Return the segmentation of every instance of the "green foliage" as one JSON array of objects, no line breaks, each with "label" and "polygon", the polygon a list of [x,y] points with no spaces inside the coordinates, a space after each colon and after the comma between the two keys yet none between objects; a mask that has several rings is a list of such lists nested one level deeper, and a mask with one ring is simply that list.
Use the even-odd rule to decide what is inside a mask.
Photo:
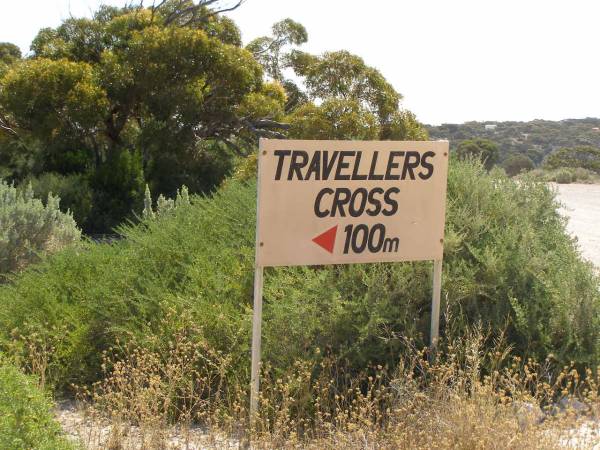
[{"label": "green foliage", "polygon": [[484,166],[487,170],[491,170],[498,159],[499,152],[498,147],[495,143],[487,139],[473,139],[471,140],[466,140],[459,143],[456,150],[457,157],[462,160],[467,159],[473,159],[481,161]]},{"label": "green foliage", "polygon": [[118,154],[112,155],[107,163],[101,166],[94,174],[91,180],[91,186],[93,190],[93,196],[92,201],[95,206],[92,211],[90,221],[93,225],[92,231],[102,232],[104,230],[111,230],[119,224],[123,218],[132,218],[135,211],[141,211],[145,186],[142,166],[141,155],[137,152],[133,154],[128,151],[123,151]]},{"label": "green foliage", "polygon": [[87,221],[92,208],[92,192],[86,176],[77,174],[63,175],[47,172],[35,178],[27,178],[22,184],[22,186],[31,186],[35,197],[43,200],[48,198],[50,194],[60,197],[60,209],[64,212],[70,211],[75,221],[80,228],[86,228]]},{"label": "green foliage", "polygon": [[[101,7],[92,19],[68,18],[56,29],[42,29],[32,44],[33,56],[20,63],[11,65],[0,81],[0,165],[5,166],[4,173],[17,179],[52,171],[62,175],[77,174],[89,176],[94,193],[93,209],[85,231],[107,231],[127,217],[138,205],[136,169],[133,181],[123,176],[123,170],[108,180],[123,154],[140,154],[145,179],[155,191],[170,195],[184,183],[194,192],[208,192],[220,183],[231,169],[235,152],[245,153],[244,147],[254,144],[256,130],[261,129],[263,120],[282,116],[285,95],[276,94],[277,89],[263,85],[261,68],[250,52],[240,47],[239,32],[230,19],[219,17],[205,5],[187,1],[166,1],[157,7],[129,6],[123,8]],[[27,147],[27,161],[21,161],[15,156]],[[114,202],[112,192],[123,191]],[[124,183],[115,186],[117,179]]]},{"label": "green foliage", "polygon": [[282,52],[283,48],[290,45],[300,45],[306,43],[308,39],[308,35],[305,28],[299,23],[287,18],[273,25],[272,30],[272,37],[259,37],[250,42],[246,48],[251,51],[256,59],[263,67],[266,73],[274,80],[283,81],[283,71],[287,63],[288,55]]},{"label": "green foliage", "polygon": [[[226,378],[230,384],[247,388],[253,277],[255,202],[255,184],[229,180],[212,198],[197,198],[141,224],[120,229],[125,239],[111,245],[86,243],[85,250],[69,249],[22,273],[13,283],[0,289],[0,330],[6,330],[0,342],[7,351],[26,357],[28,336],[37,331],[55,348],[48,369],[48,379],[59,388],[74,382],[92,382],[100,377],[101,352],[118,343],[117,349],[131,342],[156,351],[182,328],[193,339],[227,356]],[[551,354],[559,361],[594,365],[598,360],[600,302],[597,278],[588,264],[581,261],[572,239],[567,236],[551,190],[544,185],[523,180],[515,182],[499,171],[488,173],[477,163],[452,161],[449,178],[447,227],[445,245],[442,329],[447,337],[459,336],[480,320],[494,331],[505,330],[510,342],[520,354],[542,359]],[[351,371],[364,368],[367,363],[381,363],[393,367],[404,347],[403,335],[411,338],[418,347],[428,342],[431,283],[431,263],[428,262],[268,269],[265,274],[264,313],[264,356],[275,368],[283,370],[295,360],[329,355]]]},{"label": "green foliage", "polygon": [[561,168],[552,170],[544,169],[536,169],[524,175],[529,179],[541,182],[555,182],[565,184],[573,182],[574,183],[600,183],[600,176],[596,173],[587,169],[579,168]]},{"label": "green foliage", "polygon": [[[600,148],[600,118],[588,118],[584,119],[570,119],[558,121],[540,120],[535,120],[527,122],[467,122],[463,124],[443,124],[439,126],[427,126],[427,130],[433,139],[448,139],[453,146],[463,140],[469,139],[484,138],[492,140],[499,146],[500,154],[499,161],[502,162],[512,154],[521,154],[530,158],[536,166],[541,166],[545,156],[557,149],[568,147],[591,146]],[[486,125],[496,125],[496,129],[490,130],[485,128]]]},{"label": "green foliage", "polygon": [[44,393],[38,389],[33,378],[24,375],[14,367],[7,363],[4,358],[0,358],[0,448],[7,450],[21,450],[25,449],[46,450],[63,450],[75,448],[62,436],[59,424],[54,420],[52,413],[52,403]]},{"label": "green foliage", "polygon": [[0,42],[0,78],[11,64],[21,59],[21,52],[19,48],[15,45],[11,43],[7,42]]},{"label": "green foliage", "polygon": [[40,200],[34,198],[34,194],[30,187],[20,190],[0,180],[0,276],[9,272],[23,269],[27,265],[39,260],[40,255],[47,252],[54,252],[77,241],[80,237],[80,232],[71,215],[62,213],[59,209],[59,198],[49,195],[45,206]]},{"label": "green foliage", "polygon": [[[258,137],[280,138],[367,139],[424,140],[428,134],[412,113],[400,107],[401,96],[379,71],[347,51],[329,52],[316,56],[296,50],[309,39],[304,26],[288,18],[273,25],[272,35],[257,38],[242,49],[240,34],[232,20],[218,13],[228,9],[227,2],[180,0],[169,0],[148,5],[133,2],[122,8],[101,6],[91,18],[69,18],[57,27],[41,29],[31,44],[33,55],[24,60],[15,59],[15,49],[5,44],[0,49],[12,59],[0,73],[0,175],[18,183],[51,171],[62,176],[76,175],[89,180],[93,198],[90,213],[75,211],[86,232],[107,232],[139,210],[144,183],[159,195],[174,196],[179,185],[187,185],[191,193],[210,193],[232,172],[236,159],[255,152]],[[286,71],[294,71],[300,82],[286,78]],[[235,9],[241,2],[228,5]]]},{"label": "green foliage", "polygon": [[142,217],[147,220],[151,220],[171,212],[176,208],[189,206],[190,204],[189,192],[186,186],[184,186],[178,191],[175,199],[167,199],[161,193],[156,202],[156,208],[153,205],[151,193],[147,185],[146,187],[144,197],[144,208],[142,212]]},{"label": "green foliage", "polygon": [[544,168],[548,169],[569,168],[581,168],[593,171],[600,174],[600,148],[588,146],[579,146],[581,147],[563,148],[556,150],[548,155],[544,162]]},{"label": "green foliage", "polygon": [[17,60],[21,58],[21,52],[19,48],[14,44],[7,42],[0,42],[0,63],[10,64]]},{"label": "green foliage", "polygon": [[50,141],[55,137],[71,131],[77,127],[88,129],[96,125],[106,113],[108,104],[104,93],[95,83],[91,66],[85,63],[71,62],[67,60],[52,60],[40,58],[26,61],[9,70],[2,81],[3,88],[0,92],[0,103],[22,127],[29,129],[34,137]]},{"label": "green foliage", "polygon": [[505,160],[502,165],[508,176],[514,176],[534,169],[534,164],[532,160],[528,157],[524,155],[518,154],[516,155],[512,155]]},{"label": "green foliage", "polygon": [[364,140],[377,139],[380,129],[375,115],[363,109],[357,101],[331,98],[326,100],[320,106],[310,103],[301,106],[292,113],[289,118],[291,125],[289,133],[290,138],[307,139],[360,139]]},{"label": "green foliage", "polygon": [[[344,133],[338,130],[339,122],[356,123],[356,127],[366,123],[367,130],[354,129],[351,133],[345,133],[345,139],[359,138],[363,135],[370,136],[376,130],[378,139],[413,139],[417,140],[426,139],[427,133],[415,119],[413,114],[398,107],[402,97],[387,81],[379,71],[366,65],[361,58],[346,51],[328,52],[319,57],[298,51],[292,51],[289,56],[289,66],[303,79],[309,98],[323,104],[319,105],[305,106],[315,118],[308,128],[314,130],[308,134],[305,130],[298,135],[330,135],[332,139]],[[298,120],[305,122],[306,114],[298,114],[294,112],[290,118],[293,130],[306,129],[306,123],[294,124]],[[326,122],[332,116],[331,123]],[[322,124],[321,130],[316,126]],[[331,128],[336,129],[332,134]]]},{"label": "green foliage", "polygon": [[385,79],[379,71],[366,65],[361,58],[346,51],[327,52],[322,56],[313,56],[296,51],[291,55],[290,64],[298,75],[302,76],[306,85],[308,94],[314,99],[339,98],[352,98],[364,105],[367,109],[375,114],[384,122],[397,109],[401,96]]},{"label": "green foliage", "polygon": [[556,173],[553,180],[560,184],[568,184],[575,180],[573,180],[573,178],[572,174],[569,170],[565,169],[561,169],[556,172]]}]

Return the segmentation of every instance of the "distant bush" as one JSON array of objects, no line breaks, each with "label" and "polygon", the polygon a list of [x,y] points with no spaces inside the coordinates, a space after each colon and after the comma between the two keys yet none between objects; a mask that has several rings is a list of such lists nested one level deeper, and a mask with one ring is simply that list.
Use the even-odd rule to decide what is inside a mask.
[{"label": "distant bush", "polygon": [[529,180],[541,182],[555,182],[560,184],[579,183],[600,183],[600,177],[595,172],[582,168],[562,168],[553,170],[543,169],[536,169],[525,174],[521,174],[521,178],[526,178]]},{"label": "distant bush", "polygon": [[[173,209],[170,213],[119,229],[125,239],[112,245],[85,243],[85,250],[66,250],[18,276],[12,284],[0,289],[0,344],[8,351],[27,357],[30,335],[44,336],[54,350],[47,369],[49,382],[58,387],[95,381],[102,376],[102,351],[132,345],[167,354],[175,335],[184,333],[200,351],[222,356],[226,362],[214,366],[207,355],[206,366],[222,384],[246,390],[248,380],[254,252],[255,208],[255,184],[230,180],[211,198],[191,198],[191,204]],[[565,232],[565,221],[557,212],[551,188],[525,179],[513,181],[497,169],[488,174],[479,163],[454,161],[450,164],[443,286],[442,332],[446,337],[461,336],[472,324],[481,322],[494,331],[505,330],[509,342],[519,354],[543,359],[550,355],[560,363],[571,361],[592,366],[598,362],[600,333],[600,299],[598,280],[589,264],[582,262],[572,239]],[[351,373],[375,363],[394,367],[406,344],[405,335],[419,348],[429,340],[431,289],[431,263],[411,263],[279,268],[265,270],[263,334],[265,362],[284,371],[300,359],[317,360],[325,355]]]},{"label": "distant bush", "polygon": [[52,416],[52,404],[43,392],[38,389],[33,378],[24,375],[0,358],[0,447],[4,450],[21,450],[25,449],[46,450],[74,449],[61,434],[61,428]]},{"label": "distant bush", "polygon": [[575,168],[572,172],[574,182],[579,181],[587,181],[593,178],[594,178],[595,174],[591,171],[587,169],[583,168]]},{"label": "distant bush", "polygon": [[88,217],[92,208],[92,193],[87,178],[82,174],[64,175],[48,172],[37,177],[26,179],[23,184],[26,186],[30,183],[35,197],[43,200],[47,199],[50,193],[60,198],[60,209],[64,212],[70,211],[79,227],[85,228]]},{"label": "distant bush", "polygon": [[35,198],[31,187],[20,190],[0,180],[0,274],[22,269],[27,265],[38,260],[41,253],[56,251],[80,239],[80,231],[77,227],[71,215],[62,213],[59,209],[59,198],[49,195],[45,206],[41,200]]},{"label": "distant bush", "polygon": [[529,171],[534,169],[534,164],[532,160],[528,157],[524,155],[518,154],[509,156],[502,164],[505,170],[507,175],[512,177],[521,173]]},{"label": "distant bush", "polygon": [[544,162],[544,167],[548,169],[571,168],[581,168],[590,170],[600,174],[600,148],[588,146],[578,146],[580,147],[566,148],[562,148],[554,151],[547,156]]},{"label": "distant bush", "polygon": [[555,175],[554,176],[554,181],[555,181],[560,184],[568,184],[572,182],[573,181],[573,177],[572,173],[568,170],[564,169],[557,171]]},{"label": "distant bush", "polygon": [[492,141],[487,139],[478,138],[476,139],[472,139],[461,141],[456,148],[456,155],[460,160],[473,159],[480,161],[487,170],[491,170],[497,161],[499,156],[499,148],[497,144]]}]

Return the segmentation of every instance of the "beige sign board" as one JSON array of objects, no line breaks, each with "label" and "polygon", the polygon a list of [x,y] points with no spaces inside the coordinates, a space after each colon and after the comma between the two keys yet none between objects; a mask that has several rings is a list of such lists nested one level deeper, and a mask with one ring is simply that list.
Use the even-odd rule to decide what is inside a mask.
[{"label": "beige sign board", "polygon": [[338,141],[270,140],[263,139],[260,143],[259,158],[258,214],[257,235],[257,267],[383,262],[418,260],[441,260],[443,251],[448,157],[448,141]]}]

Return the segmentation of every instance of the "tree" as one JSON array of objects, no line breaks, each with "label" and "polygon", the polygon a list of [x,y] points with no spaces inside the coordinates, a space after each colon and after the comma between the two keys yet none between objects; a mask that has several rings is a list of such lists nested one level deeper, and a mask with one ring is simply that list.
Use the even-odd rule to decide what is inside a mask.
[{"label": "tree", "polygon": [[281,84],[284,89],[286,94],[285,111],[290,112],[308,101],[306,93],[292,80],[285,78],[284,74],[284,70],[289,67],[290,51],[286,48],[304,44],[308,39],[308,35],[304,27],[300,24],[288,18],[274,24],[272,28],[272,35],[259,37],[250,42],[246,48],[253,53],[254,57],[262,66],[269,78]]},{"label": "tree", "polygon": [[594,171],[600,174],[600,148],[589,146],[578,146],[580,147],[564,148],[556,150],[547,156],[544,162],[544,167],[551,169],[563,168],[565,167],[578,168],[582,168]]},{"label": "tree", "polygon": [[[379,71],[366,65],[363,59],[346,51],[327,52],[319,56],[300,51],[296,47],[305,43],[308,38],[305,27],[289,18],[273,25],[271,36],[263,36],[252,41],[247,47],[264,68],[270,79],[279,82],[285,90],[286,98],[285,111],[288,115],[287,120],[290,124],[289,137],[312,139],[406,139],[419,140],[427,138],[426,131],[417,121],[413,114],[400,108],[401,96]],[[305,93],[295,81],[284,77],[285,69],[291,69],[306,88]]]},{"label": "tree", "polygon": [[490,170],[498,160],[499,152],[497,144],[487,139],[471,139],[469,140],[465,140],[459,143],[456,150],[457,157],[460,159],[467,159],[471,158],[480,160],[486,169]]},{"label": "tree", "polygon": [[[90,223],[86,228],[105,230],[121,221],[128,210],[132,211],[143,195],[144,180],[149,183],[152,191],[172,196],[178,187],[185,183],[194,192],[211,190],[230,169],[234,154],[247,154],[255,144],[258,136],[282,136],[275,120],[282,115],[285,98],[281,88],[263,84],[262,70],[249,51],[242,48],[238,30],[230,20],[217,15],[218,10],[237,7],[241,2],[226,3],[206,0],[196,3],[185,0],[166,0],[151,6],[101,7],[91,19],[69,18],[57,29],[42,29],[32,43],[33,57],[22,63],[11,67],[0,81],[0,132],[3,139],[21,143],[33,152],[40,172],[53,171],[61,174],[88,173],[96,196],[92,218],[100,215],[99,224]],[[113,192],[127,192],[119,206],[112,209],[113,216],[103,203]],[[208,180],[197,175],[215,172]],[[126,180],[125,173],[133,176],[136,181]],[[141,192],[132,193],[133,186]]]},{"label": "tree", "polygon": [[[298,76],[302,77],[307,90],[308,98],[320,106],[304,107],[313,111],[312,116],[324,123],[322,118],[331,117],[339,125],[333,125],[334,131],[331,138],[340,138],[340,122],[351,123],[367,128],[358,128],[348,129],[349,133],[342,135],[348,139],[376,138],[381,139],[425,139],[427,135],[425,130],[416,120],[413,114],[400,108],[401,95],[387,81],[379,71],[366,65],[361,58],[346,51],[328,52],[321,56],[316,56],[298,51],[292,51],[289,57],[289,64]],[[306,129],[306,124],[295,124],[294,121],[300,119],[306,121],[306,114],[294,113],[291,117],[291,130]],[[329,123],[317,135],[327,135]],[[313,121],[310,127],[314,130],[317,123]],[[323,109],[320,113],[316,114],[317,109]],[[349,117],[342,117],[344,112]]]},{"label": "tree", "polygon": [[250,42],[246,48],[253,53],[256,59],[263,67],[268,75],[274,80],[284,82],[283,70],[287,64],[288,54],[283,52],[284,47],[291,45],[301,45],[307,42],[308,35],[304,26],[299,23],[287,18],[273,25],[271,37],[265,36],[257,38]]},{"label": "tree", "polygon": [[291,125],[289,132],[291,137],[301,139],[377,139],[379,132],[379,126],[375,115],[361,108],[359,103],[355,100],[328,98],[319,106],[312,103],[304,104],[291,114],[289,118]]},{"label": "tree", "polygon": [[4,65],[9,65],[18,60],[22,57],[19,47],[11,43],[7,42],[0,42],[0,71],[3,64]]},{"label": "tree", "polygon": [[507,175],[512,176],[510,177],[520,174],[520,173],[532,170],[535,167],[533,161],[529,157],[519,154],[509,156],[504,162],[503,166]]}]

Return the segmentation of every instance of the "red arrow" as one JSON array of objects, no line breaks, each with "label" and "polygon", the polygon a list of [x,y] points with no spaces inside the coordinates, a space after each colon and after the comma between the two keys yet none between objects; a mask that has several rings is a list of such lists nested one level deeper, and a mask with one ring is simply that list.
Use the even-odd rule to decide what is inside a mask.
[{"label": "red arrow", "polygon": [[333,253],[337,230],[338,226],[336,225],[311,240],[330,253]]}]

